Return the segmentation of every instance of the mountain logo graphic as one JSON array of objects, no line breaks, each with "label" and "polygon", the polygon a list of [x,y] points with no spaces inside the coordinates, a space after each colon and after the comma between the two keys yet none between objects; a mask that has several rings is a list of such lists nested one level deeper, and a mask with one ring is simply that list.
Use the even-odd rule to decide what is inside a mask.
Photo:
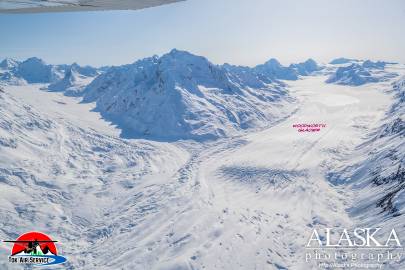
[{"label": "mountain logo graphic", "polygon": [[9,258],[9,263],[18,264],[28,264],[38,266],[42,266],[60,264],[66,262],[66,258],[58,255],[57,249],[55,243],[59,241],[53,240],[45,234],[40,232],[28,232],[21,235],[15,240],[6,240],[2,242],[9,243],[14,243]]}]

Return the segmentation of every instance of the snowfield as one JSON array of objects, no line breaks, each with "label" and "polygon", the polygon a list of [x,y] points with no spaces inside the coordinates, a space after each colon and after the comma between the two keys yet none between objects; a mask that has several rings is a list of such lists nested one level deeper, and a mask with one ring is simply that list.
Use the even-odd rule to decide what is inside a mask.
[{"label": "snowfield", "polygon": [[[75,70],[62,78],[61,89],[46,90],[49,84],[5,85],[0,92],[0,239],[15,239],[19,234],[34,230],[46,233],[59,241],[58,250],[69,261],[59,269],[157,269],[161,270],[222,269],[319,269],[316,262],[304,260],[309,251],[304,248],[314,228],[353,228],[359,226],[381,226],[389,230],[395,225],[404,236],[403,155],[404,151],[403,116],[404,78],[396,77],[356,86],[325,83],[333,67],[321,70],[306,62],[317,72],[298,76],[298,80],[281,81],[243,67],[213,65],[206,60],[176,50],[160,58],[150,58],[130,65],[109,69],[79,91],[85,98],[65,96],[63,87],[77,81],[78,75]],[[326,124],[319,132],[299,132],[293,125],[303,123]],[[7,258],[10,246],[0,245],[0,269],[12,269]],[[388,63],[380,73],[405,75],[405,66]],[[403,269],[405,264],[403,260],[382,269]]]}]

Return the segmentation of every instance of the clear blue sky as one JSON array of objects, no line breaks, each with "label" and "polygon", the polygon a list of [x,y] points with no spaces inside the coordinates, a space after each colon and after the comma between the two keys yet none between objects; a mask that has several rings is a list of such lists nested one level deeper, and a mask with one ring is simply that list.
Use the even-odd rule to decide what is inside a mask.
[{"label": "clear blue sky", "polygon": [[405,63],[405,0],[278,0],[189,0],[180,3],[137,11],[123,11],[14,15],[0,15],[0,58],[11,57],[21,60],[31,56],[39,56],[49,63],[68,63],[77,62],[81,64],[104,65],[131,63],[138,59],[156,54],[160,55],[174,48],[185,50],[205,56],[213,62],[220,64],[226,62],[242,65],[254,65],[275,57],[285,64],[304,60],[310,57],[322,62],[341,56],[357,58],[380,59]]}]

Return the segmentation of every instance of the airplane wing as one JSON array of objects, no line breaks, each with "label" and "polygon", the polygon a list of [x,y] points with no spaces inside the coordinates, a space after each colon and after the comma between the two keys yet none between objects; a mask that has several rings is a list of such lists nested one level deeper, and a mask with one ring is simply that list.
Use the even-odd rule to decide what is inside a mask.
[{"label": "airplane wing", "polygon": [[146,8],[168,4],[176,2],[184,1],[186,0],[0,0],[0,13],[34,13],[57,12],[89,11],[114,10],[134,10]]}]

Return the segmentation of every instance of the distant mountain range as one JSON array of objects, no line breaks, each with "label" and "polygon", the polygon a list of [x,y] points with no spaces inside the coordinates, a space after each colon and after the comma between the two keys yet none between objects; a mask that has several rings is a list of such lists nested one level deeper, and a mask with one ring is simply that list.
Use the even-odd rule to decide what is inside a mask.
[{"label": "distant mountain range", "polygon": [[[46,64],[43,60],[36,57],[33,57],[21,62],[10,58],[4,59],[0,64],[0,82],[10,84],[39,83],[54,83],[59,80],[63,80],[66,72],[70,72],[72,67],[79,75],[87,77],[94,77],[104,72],[110,68],[108,67],[95,68],[90,66],[80,66],[76,63],[69,65],[64,64],[60,65],[54,65]],[[276,59],[273,58],[265,63],[252,68],[248,67],[235,66],[227,64],[222,65],[222,67],[235,72],[246,72],[247,70],[255,76],[262,76],[264,80],[268,79],[275,80],[297,80],[299,76],[306,76],[321,69],[314,60],[310,59],[304,62],[296,64],[292,64],[287,67],[280,64]]]},{"label": "distant mountain range", "polygon": [[[0,84],[21,85],[19,84],[40,83],[47,84],[47,90],[61,92],[69,96],[83,96],[83,102],[96,102],[96,109],[104,117],[121,128],[125,137],[142,137],[146,136],[157,139],[172,140],[192,138],[197,139],[213,139],[238,133],[246,129],[265,127],[292,111],[291,101],[284,80],[297,80],[302,76],[312,75],[323,70],[326,66],[320,66],[313,59],[283,67],[275,58],[254,67],[237,66],[229,64],[215,65],[203,57],[194,55],[185,51],[174,50],[160,57],[156,56],[140,60],[128,65],[99,69],[89,66],[81,66],[75,63],[71,65],[51,65],[38,58],[33,57],[21,62],[11,59],[5,59],[0,64]],[[351,85],[357,85],[384,80],[388,76],[384,69],[388,63],[339,58],[332,61],[329,67],[333,72],[327,80],[328,83]],[[334,68],[334,64],[341,65]]]},{"label": "distant mountain range", "polygon": [[255,73],[263,74],[272,78],[286,80],[297,80],[299,76],[306,76],[311,74],[316,71],[323,69],[318,66],[316,62],[312,59],[309,59],[303,63],[293,64],[287,67],[281,65],[277,60],[273,58],[261,65],[256,66],[254,69]]},{"label": "distant mountain range", "polygon": [[86,77],[93,77],[99,75],[99,69],[89,66],[82,67],[75,63],[71,65],[54,65],[46,64],[43,60],[36,57],[32,57],[22,62],[7,58],[0,62],[0,84],[19,85],[30,83],[54,83],[64,78],[66,72],[72,68],[79,74]]},{"label": "distant mountain range", "polygon": [[344,58],[340,58],[332,61],[331,63],[340,64],[348,64],[350,65],[339,66],[329,77],[326,81],[328,83],[332,83],[344,85],[358,86],[363,84],[384,81],[397,75],[395,73],[391,73],[383,72],[386,65],[391,64],[391,63],[380,61],[375,62],[368,60],[364,61]]}]

